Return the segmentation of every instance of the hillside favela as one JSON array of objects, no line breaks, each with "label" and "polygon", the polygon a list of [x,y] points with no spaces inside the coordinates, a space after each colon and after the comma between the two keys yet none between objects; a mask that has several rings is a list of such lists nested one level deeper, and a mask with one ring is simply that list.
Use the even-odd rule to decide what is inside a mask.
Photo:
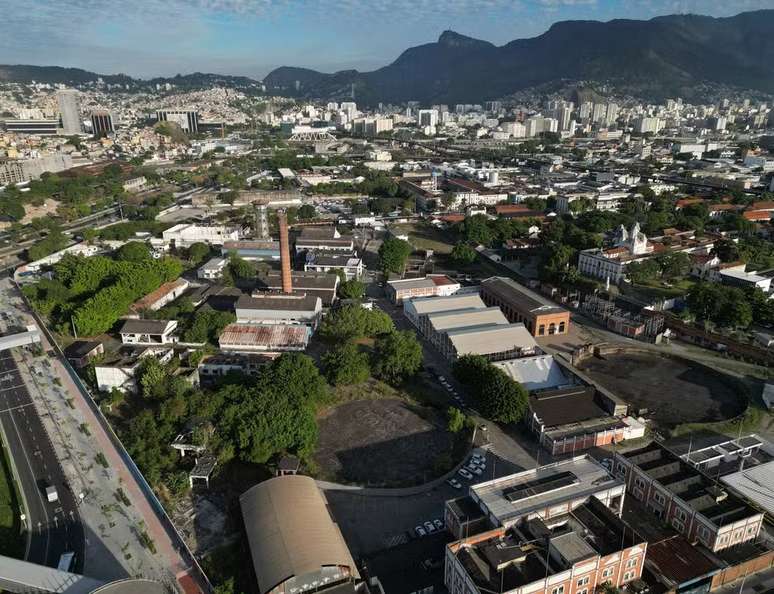
[{"label": "hillside favela", "polygon": [[774,0],[281,0],[0,0],[0,592],[86,594],[767,594],[774,588]]}]

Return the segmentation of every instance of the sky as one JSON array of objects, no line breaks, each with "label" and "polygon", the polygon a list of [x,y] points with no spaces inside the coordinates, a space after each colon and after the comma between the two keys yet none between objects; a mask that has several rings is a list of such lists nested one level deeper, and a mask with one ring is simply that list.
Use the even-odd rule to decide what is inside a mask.
[{"label": "sky", "polygon": [[406,48],[434,41],[446,28],[500,45],[519,38],[535,37],[546,31],[554,22],[565,20],[609,20],[617,18],[647,19],[664,14],[691,13],[723,17],[749,10],[774,7],[774,0],[0,0],[0,63],[78,67],[104,74],[123,73],[142,78],[198,71],[245,75],[260,78],[277,66],[302,66],[329,72],[344,69],[371,70],[390,63]]}]

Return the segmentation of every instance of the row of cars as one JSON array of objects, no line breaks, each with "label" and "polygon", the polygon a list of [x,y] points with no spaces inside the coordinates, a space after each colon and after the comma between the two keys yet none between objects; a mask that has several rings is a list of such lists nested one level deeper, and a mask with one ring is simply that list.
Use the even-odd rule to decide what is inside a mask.
[{"label": "row of cars", "polygon": [[466,403],[464,399],[451,384],[443,375],[438,375],[437,378],[438,380],[450,394],[455,402],[459,407],[463,407]]},{"label": "row of cars", "polygon": [[[486,469],[486,455],[478,452],[473,454],[466,464],[457,471],[457,474],[464,479],[471,480],[476,476],[481,476]],[[462,489],[462,483],[456,478],[451,478],[446,481],[449,485],[456,489]]]},{"label": "row of cars", "polygon": [[418,525],[413,529],[417,537],[422,537],[443,530],[444,524],[442,520],[438,518],[431,521],[427,521],[420,525]]}]

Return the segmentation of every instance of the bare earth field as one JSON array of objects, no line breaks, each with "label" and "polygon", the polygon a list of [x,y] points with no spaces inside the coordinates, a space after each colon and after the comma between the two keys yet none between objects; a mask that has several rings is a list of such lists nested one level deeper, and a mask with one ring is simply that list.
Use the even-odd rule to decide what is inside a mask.
[{"label": "bare earth field", "polygon": [[734,379],[687,360],[638,352],[613,355],[603,359],[593,357],[581,363],[580,369],[601,385],[628,402],[635,409],[647,409],[658,425],[669,428],[688,422],[713,422],[726,420],[741,414],[746,406],[746,400],[741,386],[737,385]]},{"label": "bare earth field", "polygon": [[443,425],[443,419],[438,419],[431,409],[417,407],[402,400],[388,399],[360,400],[345,403],[330,410],[319,421],[319,438],[315,461],[319,465],[322,477],[333,481],[375,486],[405,486],[422,483],[434,477],[434,463],[438,456],[450,449],[452,440]]}]

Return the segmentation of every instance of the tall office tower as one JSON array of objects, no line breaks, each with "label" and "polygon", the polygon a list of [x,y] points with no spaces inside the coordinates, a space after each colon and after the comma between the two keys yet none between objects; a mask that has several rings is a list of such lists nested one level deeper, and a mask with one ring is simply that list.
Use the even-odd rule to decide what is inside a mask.
[{"label": "tall office tower", "polygon": [[592,116],[592,121],[596,123],[603,121],[606,116],[607,110],[607,105],[602,103],[595,103],[593,107]]},{"label": "tall office tower", "polygon": [[502,107],[502,102],[498,101],[486,101],[485,104],[485,110],[491,112],[497,112],[501,111]]},{"label": "tall office tower", "polygon": [[586,120],[590,118],[594,104],[590,102],[585,102],[580,105],[579,114],[581,120]]},{"label": "tall office tower", "polygon": [[350,120],[354,119],[354,118],[357,113],[357,106],[355,102],[342,102],[340,105],[340,109],[345,112]]},{"label": "tall office tower", "polygon": [[558,100],[547,100],[545,106],[547,111],[556,111],[562,106],[563,102]]},{"label": "tall office tower", "polygon": [[618,114],[618,105],[615,103],[610,103],[607,107],[606,118],[606,122],[608,125],[613,123],[617,120]]},{"label": "tall office tower", "polygon": [[56,94],[62,125],[62,133],[66,135],[79,134],[81,131],[81,124],[79,111],[78,92],[72,89],[59,90]]},{"label": "tall office tower", "polygon": [[418,124],[423,127],[428,126],[437,126],[438,120],[438,111],[434,109],[423,109],[418,111]]},{"label": "tall office tower", "polygon": [[168,121],[177,123],[185,133],[195,134],[199,132],[198,124],[198,112],[194,110],[157,110],[157,119],[159,122]]},{"label": "tall office tower", "polygon": [[572,114],[572,108],[565,106],[556,110],[556,118],[559,122],[559,131],[565,131],[569,130],[570,123]]},{"label": "tall office tower", "polygon": [[105,110],[96,110],[91,112],[90,116],[94,138],[99,138],[107,136],[115,131],[113,119],[111,113]]}]

